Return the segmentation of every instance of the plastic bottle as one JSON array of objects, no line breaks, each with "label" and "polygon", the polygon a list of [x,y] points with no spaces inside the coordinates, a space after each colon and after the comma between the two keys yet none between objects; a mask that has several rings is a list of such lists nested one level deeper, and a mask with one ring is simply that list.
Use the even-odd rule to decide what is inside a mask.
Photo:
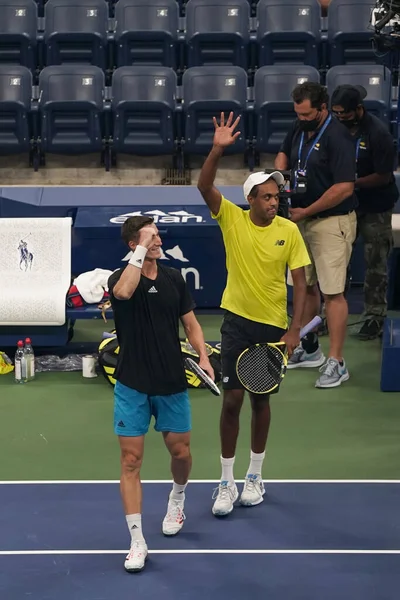
[{"label": "plastic bottle", "polygon": [[21,339],[17,344],[17,350],[15,354],[15,359],[14,363],[15,371],[15,383],[27,383],[27,363],[24,350],[24,345]]},{"label": "plastic bottle", "polygon": [[31,342],[31,338],[25,338],[25,348],[24,352],[26,360],[27,368],[27,380],[30,381],[35,378],[35,357],[33,348]]}]

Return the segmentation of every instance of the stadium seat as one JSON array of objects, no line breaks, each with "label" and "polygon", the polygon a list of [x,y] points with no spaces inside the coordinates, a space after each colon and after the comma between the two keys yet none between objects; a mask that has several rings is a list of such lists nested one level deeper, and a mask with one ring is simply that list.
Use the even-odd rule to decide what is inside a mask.
[{"label": "stadium seat", "polygon": [[179,24],[179,8],[176,0],[119,0],[115,7],[116,28],[115,32],[116,62],[117,66],[142,65],[163,66],[176,68],[177,62],[177,44]]},{"label": "stadium seat", "polygon": [[102,150],[103,142],[103,108],[105,85],[104,72],[97,67],[89,65],[64,65],[46,67],[41,72],[39,78],[39,109],[41,134],[39,147],[41,154],[46,153],[78,155]]},{"label": "stadium seat", "polygon": [[108,4],[103,0],[49,0],[45,5],[45,27],[44,34],[46,65],[59,65],[69,63],[94,65],[105,70],[107,63]]},{"label": "stadium seat", "polygon": [[281,63],[292,64],[305,64],[318,68],[320,61],[319,51],[320,47],[320,8],[316,0],[259,0],[257,7],[257,24],[258,62],[259,66]]},{"label": "stadium seat", "polygon": [[219,117],[222,110],[227,115],[230,111],[234,112],[235,117],[242,115],[240,126],[241,135],[232,146],[226,149],[226,153],[239,154],[246,151],[246,121],[247,95],[247,74],[242,68],[235,66],[227,67],[211,66],[209,67],[193,67],[186,70],[182,78],[184,121],[184,151],[185,155],[194,154],[205,155],[210,151],[214,132],[213,116]]},{"label": "stadium seat", "polygon": [[372,8],[374,8],[375,4],[374,0],[335,0],[329,5],[328,24],[329,65],[333,66],[347,64],[370,64],[376,62],[376,54],[374,53],[371,39],[373,34],[369,26]]},{"label": "stadium seat", "polygon": [[189,0],[186,5],[186,29],[187,63],[188,67],[215,65],[234,65],[247,69],[248,59],[250,6],[247,0]]},{"label": "stadium seat", "polygon": [[37,6],[34,0],[21,0],[16,3],[15,0],[0,0],[0,64],[13,64],[25,66],[33,71],[36,67],[37,59],[37,33],[38,25]]},{"label": "stadium seat", "polygon": [[330,95],[338,85],[347,84],[355,84],[362,85],[367,91],[367,96],[364,102],[367,109],[389,125],[391,114],[392,77],[390,71],[385,67],[381,65],[345,65],[333,67],[328,70],[326,80],[328,91]]},{"label": "stadium seat", "polygon": [[173,153],[175,146],[175,126],[177,78],[175,71],[167,67],[120,67],[114,72],[112,82],[113,152],[141,155],[157,155]]},{"label": "stadium seat", "polygon": [[13,65],[0,65],[0,154],[4,155],[15,154],[29,151],[31,147],[31,137],[32,139],[30,117],[32,93],[32,72],[23,66]]},{"label": "stadium seat", "polygon": [[320,82],[320,74],[314,67],[308,66],[275,65],[262,67],[256,71],[254,83],[254,110],[256,123],[254,127],[255,131],[255,152],[277,153],[291,124],[296,117],[291,96],[292,91],[295,86],[306,81]]}]

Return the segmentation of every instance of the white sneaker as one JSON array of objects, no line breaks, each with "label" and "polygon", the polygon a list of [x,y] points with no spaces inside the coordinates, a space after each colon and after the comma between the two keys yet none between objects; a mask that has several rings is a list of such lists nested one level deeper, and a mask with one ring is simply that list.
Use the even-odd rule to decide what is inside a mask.
[{"label": "white sneaker", "polygon": [[341,366],[337,359],[330,357],[324,365],[319,369],[322,374],[316,382],[314,387],[321,388],[331,388],[340,386],[344,382],[348,380],[350,376],[346,366],[345,361]]},{"label": "white sneaker", "polygon": [[259,504],[263,502],[263,498],[265,491],[264,484],[262,478],[258,475],[253,475],[249,474],[246,478],[244,484],[243,490],[240,499],[240,504],[247,506],[254,506]]},{"label": "white sneaker", "polygon": [[130,550],[125,560],[124,567],[127,572],[133,573],[143,571],[145,564],[148,554],[148,550],[147,545],[145,541],[135,541],[131,543]]},{"label": "white sneaker", "polygon": [[212,508],[212,513],[216,516],[225,516],[231,513],[234,507],[234,504],[238,498],[239,495],[237,487],[235,483],[230,484],[226,481],[221,481],[218,487],[214,491],[212,498],[216,500]]},{"label": "white sneaker", "polygon": [[309,354],[305,351],[301,345],[294,350],[292,355],[288,361],[287,369],[304,368],[312,368],[319,367],[323,365],[326,359],[320,347],[314,352]]},{"label": "white sneaker", "polygon": [[162,526],[162,530],[163,534],[169,536],[173,536],[177,534],[182,529],[185,518],[184,510],[184,506],[185,496],[183,492],[182,497],[179,501],[171,498],[172,493],[171,491],[168,504],[167,513],[163,521]]}]

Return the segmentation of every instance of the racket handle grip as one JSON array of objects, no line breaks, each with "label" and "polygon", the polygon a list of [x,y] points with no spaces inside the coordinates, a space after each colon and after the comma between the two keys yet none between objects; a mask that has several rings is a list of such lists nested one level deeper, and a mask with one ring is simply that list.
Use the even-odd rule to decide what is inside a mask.
[{"label": "racket handle grip", "polygon": [[301,329],[300,334],[300,339],[301,339],[310,331],[320,324],[322,321],[321,317],[317,316],[315,316],[312,320]]}]

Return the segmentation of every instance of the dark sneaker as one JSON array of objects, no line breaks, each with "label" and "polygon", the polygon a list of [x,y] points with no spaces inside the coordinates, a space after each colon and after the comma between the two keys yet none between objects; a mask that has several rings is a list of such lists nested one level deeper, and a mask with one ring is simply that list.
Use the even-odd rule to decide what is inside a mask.
[{"label": "dark sneaker", "polygon": [[381,320],[370,318],[365,321],[360,330],[358,334],[358,338],[364,341],[376,339],[381,336],[383,327],[383,323]]}]

